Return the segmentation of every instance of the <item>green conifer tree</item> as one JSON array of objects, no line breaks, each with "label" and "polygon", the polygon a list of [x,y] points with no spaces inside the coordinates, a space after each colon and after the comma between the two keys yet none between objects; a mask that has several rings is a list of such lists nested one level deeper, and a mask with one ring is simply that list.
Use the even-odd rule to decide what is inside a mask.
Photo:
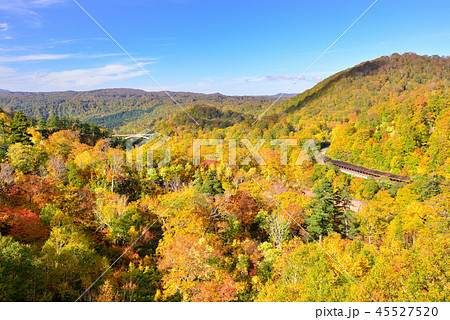
[{"label": "green conifer tree", "polygon": [[55,115],[52,114],[48,119],[47,122],[47,127],[52,130],[58,130],[60,127],[60,120],[59,116]]},{"label": "green conifer tree", "polygon": [[321,240],[334,231],[334,218],[339,212],[335,205],[335,198],[333,192],[333,185],[325,178],[319,181],[318,186],[313,189],[315,196],[309,207],[312,211],[312,215],[305,220],[308,224],[307,230],[310,235],[315,239]]},{"label": "green conifer tree", "polygon": [[194,194],[199,194],[203,185],[204,182],[201,174],[200,170],[197,170],[194,175],[193,178],[194,178],[194,182],[193,187],[194,185]]},{"label": "green conifer tree", "polygon": [[41,117],[38,120],[38,129],[40,130],[44,130],[46,126],[46,122],[45,118]]},{"label": "green conifer tree", "polygon": [[18,111],[14,116],[13,121],[12,121],[10,130],[9,139],[11,144],[20,143],[24,144],[25,145],[31,145],[31,136],[27,131],[29,124],[27,119],[25,115],[20,111]]},{"label": "green conifer tree", "polygon": [[216,195],[222,195],[224,194],[224,190],[221,181],[217,178],[217,174],[215,170],[210,170],[208,173],[206,178],[201,188],[200,189],[200,193],[202,194],[206,194],[211,197],[213,197]]},{"label": "green conifer tree", "polygon": [[318,181],[317,185],[313,190],[315,194],[314,199],[308,207],[312,210],[312,214],[309,218],[305,219],[308,225],[307,230],[312,237],[320,241],[325,237],[334,232],[336,232],[347,238],[354,238],[357,234],[357,228],[355,225],[355,217],[350,208],[350,201],[348,192],[346,189],[336,192],[333,191],[333,186],[327,178]]},{"label": "green conifer tree", "polygon": [[433,177],[433,178],[426,182],[426,183],[423,189],[421,190],[420,195],[422,201],[424,201],[430,199],[430,198],[439,194],[442,193],[442,189],[441,189],[439,180],[435,177]]}]

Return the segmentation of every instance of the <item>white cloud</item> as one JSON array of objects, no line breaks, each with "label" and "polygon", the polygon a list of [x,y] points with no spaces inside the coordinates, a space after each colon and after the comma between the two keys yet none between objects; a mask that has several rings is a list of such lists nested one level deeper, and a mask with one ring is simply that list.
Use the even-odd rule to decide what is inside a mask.
[{"label": "white cloud", "polygon": [[64,3],[71,0],[0,0],[0,12],[2,11],[11,14],[25,16],[27,20],[27,22],[31,24],[35,27],[41,27],[40,15],[35,11],[52,5]]},{"label": "white cloud", "polygon": [[0,63],[9,62],[21,62],[32,61],[53,60],[57,60],[70,58],[74,56],[73,54],[35,54],[35,55],[13,56],[0,56]]},{"label": "white cloud", "polygon": [[80,55],[81,58],[87,58],[92,59],[103,58],[110,57],[121,56],[125,56],[125,54],[123,53],[106,53],[104,54],[96,54],[84,55]]},{"label": "white cloud", "polygon": [[267,75],[269,76],[261,77],[246,77],[234,79],[238,82],[252,82],[271,81],[290,80],[296,79],[293,76],[289,75],[281,75],[277,76],[271,75]]},{"label": "white cloud", "polygon": [[[0,56],[0,63],[22,62],[37,61],[59,60],[72,58],[87,59],[96,59],[112,57],[119,56],[124,56],[124,53],[112,53],[90,54],[86,54],[79,53],[75,54],[38,54],[15,56]],[[139,62],[143,66],[154,63],[160,58],[146,58],[144,59],[140,59],[137,61],[151,61],[149,62]],[[8,50],[2,50],[0,47],[0,51],[6,52]]]},{"label": "white cloud", "polygon": [[[194,82],[188,82],[175,84],[163,85],[163,88],[168,91],[175,92],[188,92],[209,93],[213,93],[218,91],[217,86],[224,83],[214,83],[206,81]],[[138,88],[150,92],[158,92],[162,90],[159,86],[155,85],[150,86],[141,86]]]},{"label": "white cloud", "polygon": [[[251,82],[274,81],[288,81],[286,80],[294,81],[296,80],[298,76],[290,75],[284,74],[286,75],[270,75],[263,77],[247,77],[237,78],[234,80],[238,83]],[[303,81],[317,83],[324,79],[323,78],[315,76],[303,76],[298,80]]]},{"label": "white cloud", "polygon": [[46,91],[69,90],[75,89],[86,90],[97,88],[103,85],[126,79],[134,78],[144,74],[144,71],[138,70],[137,66],[131,65],[113,64],[98,68],[79,69],[54,72],[29,72],[21,74],[11,68],[0,66],[0,88],[12,91]]},{"label": "white cloud", "polygon": [[[7,23],[0,23],[0,32],[2,33],[6,33],[10,28],[9,24]],[[13,37],[7,34],[6,35],[2,35],[1,34],[0,39],[7,40],[13,39]]]},{"label": "white cloud", "polygon": [[41,8],[56,4],[60,4],[69,1],[67,0],[0,0],[0,10],[13,13],[24,14],[30,14],[37,15],[32,9]]},{"label": "white cloud", "polygon": [[31,5],[39,7],[44,7],[65,2],[67,1],[65,0],[33,0],[29,2],[31,2]]},{"label": "white cloud", "polygon": [[265,77],[265,80],[271,81],[286,80],[290,80],[294,79],[294,77],[290,75],[284,75],[276,76],[270,75]]},{"label": "white cloud", "polygon": [[65,89],[84,87],[91,87],[103,84],[108,82],[132,78],[142,75],[143,71],[138,71],[135,66],[119,65],[106,65],[105,67],[89,69],[81,69],[58,72],[52,72],[42,77],[41,76],[41,81],[47,83],[49,87],[57,87]]},{"label": "white cloud", "polygon": [[27,14],[36,15],[36,13],[29,8],[31,7],[27,5],[27,1],[21,0],[17,0],[13,1],[9,0],[0,0],[0,9],[1,11],[5,11],[9,13],[20,14]]},{"label": "white cloud", "polygon": [[0,23],[0,32],[4,32],[8,30],[9,28],[9,24],[7,23]]},{"label": "white cloud", "polygon": [[0,74],[2,74],[2,76],[10,74],[13,74],[14,73],[14,69],[7,67],[0,66]]}]

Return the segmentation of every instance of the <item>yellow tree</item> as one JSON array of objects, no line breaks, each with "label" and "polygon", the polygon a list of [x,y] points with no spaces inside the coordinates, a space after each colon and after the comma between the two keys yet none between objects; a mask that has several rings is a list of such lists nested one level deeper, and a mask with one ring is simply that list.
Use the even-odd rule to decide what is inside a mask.
[{"label": "yellow tree", "polygon": [[393,206],[394,200],[387,191],[382,191],[377,193],[375,197],[371,200],[366,202],[363,206],[363,208],[358,214],[357,218],[359,225],[359,229],[362,235],[368,239],[369,245],[374,241],[380,240],[384,234],[387,227],[396,214],[395,207]]}]

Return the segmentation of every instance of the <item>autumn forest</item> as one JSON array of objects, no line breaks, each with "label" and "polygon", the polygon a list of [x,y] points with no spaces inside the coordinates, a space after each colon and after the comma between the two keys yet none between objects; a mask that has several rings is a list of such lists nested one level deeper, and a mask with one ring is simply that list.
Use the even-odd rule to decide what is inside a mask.
[{"label": "autumn forest", "polygon": [[[174,93],[174,98],[187,108],[183,111],[164,94],[126,89],[99,90],[90,92],[27,93],[0,91],[0,301],[378,301],[450,301],[450,57],[409,54],[380,57],[335,74],[308,90],[291,98],[226,96]],[[404,177],[403,183],[385,176],[367,176],[348,172],[322,159],[331,159]],[[206,141],[200,149],[199,161],[193,161],[194,141]],[[223,157],[212,157],[218,144],[210,141],[223,141]],[[283,148],[281,141],[294,141]],[[151,148],[158,143],[165,148]],[[262,117],[257,117],[272,104]]]}]

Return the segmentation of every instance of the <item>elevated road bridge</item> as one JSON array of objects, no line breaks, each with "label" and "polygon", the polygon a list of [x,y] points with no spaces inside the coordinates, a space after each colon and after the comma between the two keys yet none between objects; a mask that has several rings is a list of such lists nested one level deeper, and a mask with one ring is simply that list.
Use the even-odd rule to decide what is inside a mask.
[{"label": "elevated road bridge", "polygon": [[386,178],[394,182],[411,183],[412,181],[410,177],[393,174],[389,172],[386,172],[373,169],[358,165],[357,165],[342,161],[330,159],[331,158],[324,158],[325,163],[330,163],[337,167],[341,172],[347,173],[356,176],[361,177],[366,179],[370,177],[381,178]]}]

